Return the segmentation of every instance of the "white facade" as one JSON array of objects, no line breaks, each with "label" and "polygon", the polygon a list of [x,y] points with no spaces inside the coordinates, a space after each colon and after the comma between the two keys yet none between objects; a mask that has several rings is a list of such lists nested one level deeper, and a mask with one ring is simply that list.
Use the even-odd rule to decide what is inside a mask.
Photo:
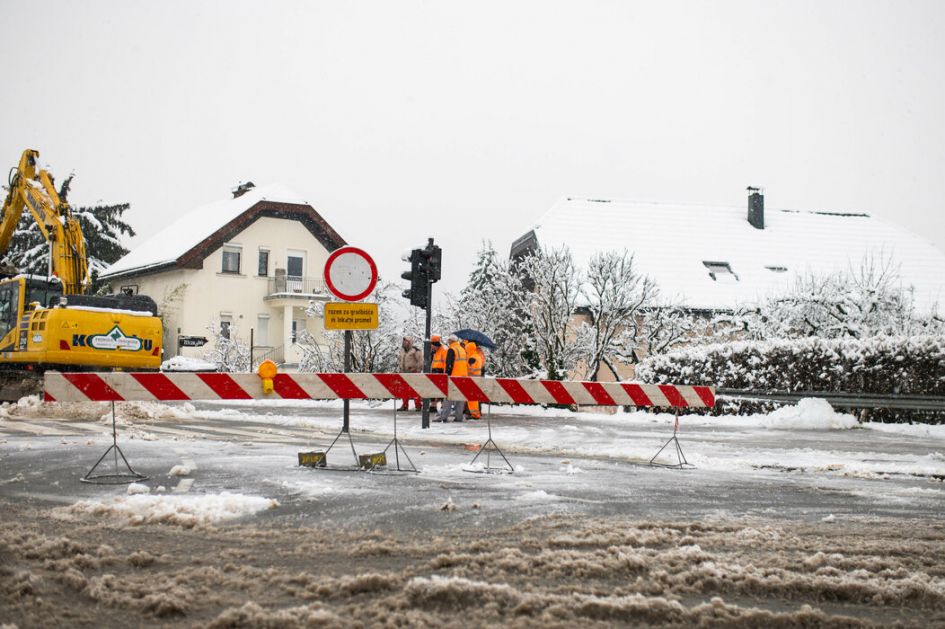
[{"label": "white facade", "polygon": [[[130,270],[124,257],[103,275],[114,291],[127,290],[152,297],[157,304],[165,327],[164,360],[177,355],[201,358],[211,347],[178,347],[178,336],[211,337],[210,327],[229,326],[232,335],[248,345],[253,334],[254,358],[273,357],[277,362],[296,363],[300,360],[296,345],[297,337],[304,329],[322,345],[325,339],[322,318],[307,317],[305,311],[311,301],[328,301],[322,275],[329,249],[302,221],[290,214],[244,217],[255,208],[242,198],[231,201],[242,209],[230,219],[249,223],[241,231],[229,229],[221,240],[221,225],[211,226],[215,231],[200,241],[205,244],[217,236],[212,248],[201,252],[202,261],[183,263],[144,257],[135,249],[127,255],[136,263]],[[195,249],[180,252],[179,248],[173,251],[179,261]],[[145,250],[160,251],[151,239],[144,244]],[[168,237],[165,229],[157,238]],[[299,206],[314,214],[310,206]],[[174,250],[175,245],[168,242],[168,249]]]}]

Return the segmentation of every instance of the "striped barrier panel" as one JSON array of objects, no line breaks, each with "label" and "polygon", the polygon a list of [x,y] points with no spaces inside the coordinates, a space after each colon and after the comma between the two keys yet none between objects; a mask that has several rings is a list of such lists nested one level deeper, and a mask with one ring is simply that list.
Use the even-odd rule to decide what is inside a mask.
[{"label": "striped barrier panel", "polygon": [[196,400],[309,399],[317,400],[348,399],[441,398],[491,403],[589,405],[690,408],[707,408],[715,405],[714,388],[705,386],[659,385],[607,382],[562,381],[466,377],[454,377],[438,374],[395,374],[338,373],[276,374],[273,380],[273,393],[264,394],[262,378],[254,373],[143,373],[112,372],[106,373],[63,373],[50,371],[45,374],[45,400],[49,402],[104,401],[173,401]]}]

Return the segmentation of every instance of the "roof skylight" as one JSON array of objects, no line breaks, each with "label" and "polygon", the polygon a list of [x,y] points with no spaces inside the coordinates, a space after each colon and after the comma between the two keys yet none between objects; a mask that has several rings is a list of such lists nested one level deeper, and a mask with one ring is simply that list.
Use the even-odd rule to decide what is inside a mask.
[{"label": "roof skylight", "polygon": [[730,283],[739,281],[739,276],[733,272],[730,263],[722,261],[703,261],[704,266],[709,270],[709,276],[715,281]]}]

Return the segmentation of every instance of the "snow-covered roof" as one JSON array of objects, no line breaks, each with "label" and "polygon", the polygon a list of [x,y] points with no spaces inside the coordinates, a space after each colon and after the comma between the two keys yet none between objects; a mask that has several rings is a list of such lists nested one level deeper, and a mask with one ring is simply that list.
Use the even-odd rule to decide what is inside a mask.
[{"label": "snow-covered roof", "polygon": [[136,246],[127,254],[104,271],[104,277],[134,270],[143,270],[171,263],[213,234],[222,227],[261,201],[300,204],[308,204],[301,196],[280,184],[256,187],[236,198],[230,198],[195,208]]},{"label": "snow-covered roof", "polygon": [[[900,227],[865,214],[814,212],[765,208],[765,229],[756,229],[747,220],[747,199],[744,207],[656,203],[577,198],[563,198],[541,217],[533,232],[539,247],[568,245],[578,264],[585,267],[593,252],[625,249],[634,256],[639,270],[656,280],[664,296],[679,296],[688,307],[724,310],[778,293],[800,275],[810,271],[821,274],[856,268],[867,255],[890,259],[898,269],[904,287],[913,287],[918,308],[926,309],[940,301],[945,302],[945,255],[930,243]],[[713,278],[705,262],[728,264],[732,273],[720,272]],[[528,233],[513,245],[513,251],[530,240]]]}]

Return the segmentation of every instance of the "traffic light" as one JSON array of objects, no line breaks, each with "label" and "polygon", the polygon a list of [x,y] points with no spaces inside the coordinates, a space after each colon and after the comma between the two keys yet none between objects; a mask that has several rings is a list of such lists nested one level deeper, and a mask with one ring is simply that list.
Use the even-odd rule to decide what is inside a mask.
[{"label": "traffic light", "polygon": [[440,247],[433,244],[432,238],[430,239],[428,245],[423,251],[427,264],[427,272],[430,282],[436,282],[440,280],[441,276],[441,267],[442,251]]},{"label": "traffic light", "polygon": [[415,249],[410,252],[409,257],[404,256],[405,261],[409,261],[411,265],[410,271],[402,273],[401,277],[410,282],[410,288],[402,293],[404,297],[408,299],[411,305],[417,306],[423,308],[427,307],[428,278],[426,258],[423,251],[419,249]]},{"label": "traffic light", "polygon": [[441,270],[442,252],[440,247],[433,244],[434,239],[430,238],[426,247],[422,249],[414,249],[408,254],[402,256],[402,260],[410,262],[411,266],[410,271],[402,273],[401,278],[410,281],[410,289],[402,293],[404,297],[408,299],[412,305],[425,308],[429,305],[428,301],[430,290],[429,285],[438,281],[441,276]]}]

